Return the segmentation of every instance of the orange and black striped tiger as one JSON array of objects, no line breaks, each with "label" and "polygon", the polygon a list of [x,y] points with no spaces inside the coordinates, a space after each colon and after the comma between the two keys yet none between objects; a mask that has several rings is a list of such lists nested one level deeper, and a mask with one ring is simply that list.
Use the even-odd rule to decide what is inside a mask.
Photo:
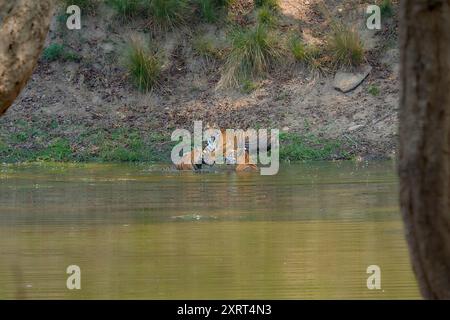
[{"label": "orange and black striped tiger", "polygon": [[[245,142],[245,149],[240,152],[244,154],[238,154],[239,150],[237,149],[238,143],[238,137],[234,135],[234,143],[231,150],[227,150],[227,140],[226,131],[222,129],[221,131],[222,135],[221,139],[216,138],[213,142],[222,140],[222,150],[225,157],[225,163],[233,165],[236,165],[235,170],[238,172],[254,172],[259,170],[256,164],[250,163],[249,144]],[[181,163],[175,166],[179,170],[200,170],[204,164],[212,165],[216,163],[216,148],[210,148],[206,147],[204,151],[199,149],[196,155],[194,151],[189,152],[182,157]],[[241,161],[237,161],[238,158]]]}]

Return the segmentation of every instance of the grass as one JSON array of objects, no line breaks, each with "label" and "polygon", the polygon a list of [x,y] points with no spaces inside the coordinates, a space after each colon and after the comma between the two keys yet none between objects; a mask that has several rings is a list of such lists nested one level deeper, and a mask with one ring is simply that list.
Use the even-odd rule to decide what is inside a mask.
[{"label": "grass", "polygon": [[248,79],[247,79],[243,81],[241,87],[241,92],[247,94],[249,94],[258,88],[258,84]]},{"label": "grass", "polygon": [[61,44],[53,43],[44,49],[42,56],[45,61],[49,62],[58,61],[56,60],[67,61],[79,61],[81,58],[77,53],[71,50],[66,48],[65,46]]},{"label": "grass", "polygon": [[123,18],[128,19],[133,17],[137,15],[140,11],[140,0],[108,0],[107,3],[115,10],[117,15]]},{"label": "grass", "polygon": [[226,7],[229,1],[227,0],[196,0],[196,3],[199,9],[200,15],[202,20],[209,23],[212,23],[217,21],[220,15],[221,10],[225,7]]},{"label": "grass", "polygon": [[307,135],[302,135],[294,133],[280,133],[280,159],[286,161],[316,161],[321,160],[344,159],[350,159],[349,155],[345,150],[344,144],[340,141],[321,138],[311,134]]},{"label": "grass", "polygon": [[147,92],[156,86],[159,82],[162,70],[162,63],[161,58],[157,49],[151,47],[141,39],[134,38],[130,42],[126,51],[125,60],[125,65],[135,85],[142,91]]},{"label": "grass", "polygon": [[222,53],[220,47],[219,49],[214,41],[214,40],[206,36],[200,36],[202,37],[198,37],[194,38],[193,43],[193,48],[196,53],[207,60],[217,60],[222,58]]},{"label": "grass", "polygon": [[[60,128],[56,131],[43,128],[33,128],[21,127],[26,133],[26,141],[25,136],[19,137],[20,134],[0,136],[0,163],[12,163],[42,161],[47,162],[165,162],[170,163],[170,153],[175,143],[170,141],[170,137],[155,133],[145,137],[139,130],[133,128],[101,129],[82,128],[82,133],[75,136],[65,136],[59,132],[71,131],[66,128]],[[311,134],[305,135],[294,133],[280,133],[280,159],[284,161],[314,161],[340,159],[350,159],[351,155],[346,150],[346,144],[339,140],[325,139]]]},{"label": "grass", "polygon": [[[153,133],[146,136],[136,129],[126,127],[114,129],[93,128],[81,126],[76,128],[72,127],[67,127],[62,124],[58,126],[51,125],[52,121],[28,121],[16,120],[14,126],[14,132],[0,131],[0,163],[11,163],[40,161],[51,162],[158,162],[164,161],[169,163],[171,150],[174,144],[170,140],[170,136]],[[67,134],[74,131],[82,133],[72,134]]]},{"label": "grass", "polygon": [[57,138],[51,142],[47,147],[37,154],[37,160],[48,161],[66,161],[70,160],[72,152],[70,144],[67,139],[61,138]]},{"label": "grass", "polygon": [[259,8],[256,13],[257,21],[260,24],[264,25],[268,27],[275,27],[277,24],[277,17],[275,13],[272,8],[266,5]]},{"label": "grass", "polygon": [[328,46],[332,57],[335,64],[339,66],[356,66],[361,64],[364,60],[364,47],[361,39],[358,33],[355,29],[349,27],[342,23],[335,23],[332,27],[332,31],[328,42]]},{"label": "grass", "polygon": [[145,8],[151,18],[153,23],[157,26],[164,28],[173,28],[185,22],[188,16],[189,4],[187,0],[142,0]]},{"label": "grass", "polygon": [[321,53],[319,48],[313,45],[309,45],[304,43],[298,36],[292,36],[289,40],[288,44],[290,52],[296,61],[315,69],[320,67],[320,63],[319,58]]},{"label": "grass", "polygon": [[378,96],[380,93],[380,88],[375,85],[370,85],[368,89],[368,91],[371,95],[376,96]]},{"label": "grass", "polygon": [[218,84],[218,87],[239,87],[240,82],[249,78],[258,76],[268,71],[271,64],[281,56],[281,51],[273,34],[272,35],[264,25],[259,25],[249,28],[244,28],[240,27],[236,28],[231,32],[230,37],[232,47],[225,64],[221,79]]},{"label": "grass", "polygon": [[382,1],[379,6],[380,8],[382,18],[383,17],[389,17],[393,15],[393,7],[392,0],[382,0]]}]

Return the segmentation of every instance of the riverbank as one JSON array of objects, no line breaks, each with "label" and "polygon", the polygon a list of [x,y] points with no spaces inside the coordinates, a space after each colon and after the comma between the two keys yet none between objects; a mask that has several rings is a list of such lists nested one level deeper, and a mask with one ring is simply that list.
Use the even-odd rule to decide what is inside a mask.
[{"label": "riverbank", "polygon": [[[70,31],[65,28],[65,15],[60,12],[54,19],[43,56],[31,80],[15,104],[0,121],[0,162],[49,161],[104,162],[165,162],[170,160],[171,134],[177,128],[191,128],[195,119],[223,128],[278,128],[282,132],[280,157],[286,161],[349,159],[356,158],[394,158],[397,143],[398,51],[396,47],[396,5],[391,16],[383,18],[382,30],[370,31],[365,28],[364,5],[324,1],[335,18],[347,22],[356,28],[364,44],[365,52],[363,64],[373,67],[366,79],[354,90],[344,93],[334,88],[334,78],[339,69],[327,65],[326,43],[330,32],[328,17],[316,2],[283,0],[279,2],[275,26],[270,30],[280,36],[291,34],[300,35],[303,41],[320,49],[324,62],[317,71],[287,55],[279,62],[271,66],[263,75],[244,81],[236,88],[218,88],[230,51],[229,29],[230,19],[243,28],[251,28],[255,19],[255,11],[243,0],[241,5],[228,10],[228,14],[214,23],[195,20],[164,31],[155,31],[141,17],[128,21],[120,21],[111,7],[103,3],[87,14],[83,14],[81,31]],[[150,37],[163,53],[162,75],[158,86],[147,92],[139,91],[135,86],[123,62],[124,51],[131,35]]]}]

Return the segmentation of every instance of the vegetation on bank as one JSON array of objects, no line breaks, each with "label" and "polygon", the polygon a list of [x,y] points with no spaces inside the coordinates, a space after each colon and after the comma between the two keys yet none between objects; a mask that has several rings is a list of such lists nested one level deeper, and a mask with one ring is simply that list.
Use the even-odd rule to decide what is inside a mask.
[{"label": "vegetation on bank", "polygon": [[[56,120],[34,127],[22,120],[17,120],[14,126],[16,129],[15,133],[0,136],[0,163],[8,163],[42,161],[63,162],[170,162],[170,153],[176,142],[172,142],[169,135],[159,134],[153,134],[146,136],[137,130],[128,128],[118,128],[114,129],[104,128],[93,129],[85,127],[61,128]],[[303,135],[296,133],[280,133],[280,160],[285,161],[306,161],[319,160],[350,159],[351,155],[346,144],[342,141],[322,138],[313,134]]]},{"label": "vegetation on bank", "polygon": [[6,136],[0,136],[0,162],[8,163],[40,161],[69,162],[162,162],[170,160],[170,154],[173,144],[168,137],[157,134],[145,136],[137,130],[133,129],[119,128],[115,129],[103,128],[92,129],[83,127],[70,129],[81,132],[76,134],[64,133],[59,133],[56,120],[49,124],[50,128],[40,127],[29,128],[26,124],[17,123],[17,133]]},{"label": "vegetation on bank", "polygon": [[137,38],[133,38],[129,44],[125,59],[125,65],[135,85],[142,91],[147,91],[158,85],[163,63],[157,48],[152,47],[149,43]]},{"label": "vegetation on bank", "polygon": [[[101,3],[110,6],[125,24],[139,19],[144,22],[145,28],[137,31],[156,33],[163,38],[166,31],[173,30],[182,26],[195,30],[198,25],[203,23],[214,24],[227,31],[227,36],[223,43],[213,46],[211,42],[199,41],[199,37],[186,34],[194,50],[207,57],[206,63],[219,63],[220,76],[217,84],[217,88],[241,88],[247,83],[257,81],[278,67],[297,62],[312,71],[323,72],[341,67],[354,67],[364,62],[365,58],[364,46],[357,31],[335,18],[326,10],[324,15],[330,25],[328,35],[322,44],[308,43],[297,30],[286,33],[278,23],[281,13],[278,0],[254,0],[253,10],[242,13],[243,17],[236,21],[230,12],[238,0],[79,0],[75,1],[61,0],[64,6],[69,2],[78,5],[93,15]],[[122,57],[131,82],[140,90],[150,90],[164,75],[161,69],[162,55],[155,55],[155,52],[163,52],[156,41],[152,41],[151,49],[147,40],[131,41]],[[55,60],[68,59],[57,44],[52,44],[44,51],[44,59],[50,62]],[[388,15],[392,13],[392,1],[383,0],[381,7],[384,14]],[[58,49],[62,52],[53,52]],[[45,57],[51,55],[50,59]]]}]

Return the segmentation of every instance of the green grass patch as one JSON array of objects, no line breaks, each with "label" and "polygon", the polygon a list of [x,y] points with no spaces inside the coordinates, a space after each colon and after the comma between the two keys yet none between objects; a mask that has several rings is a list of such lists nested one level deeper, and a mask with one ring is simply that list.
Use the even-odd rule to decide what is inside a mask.
[{"label": "green grass patch", "polygon": [[277,25],[278,21],[276,13],[272,8],[266,5],[259,8],[256,12],[256,14],[257,22],[268,27],[274,27]]},{"label": "green grass patch", "polygon": [[146,92],[154,88],[159,82],[162,70],[162,60],[158,49],[152,46],[147,42],[141,39],[133,38],[126,49],[125,59],[125,65],[135,85],[142,91]]},{"label": "green grass patch", "polygon": [[375,85],[370,85],[368,89],[368,91],[371,95],[376,96],[378,96],[380,93],[380,88]]},{"label": "green grass patch", "polygon": [[276,38],[264,25],[258,25],[250,28],[235,27],[230,34],[231,50],[226,61],[218,87],[239,87],[241,81],[262,75],[267,72],[272,63],[281,57],[281,50]]},{"label": "green grass patch", "polygon": [[350,159],[349,155],[345,150],[344,145],[341,141],[335,140],[325,139],[311,134],[303,135],[292,133],[280,133],[280,159],[286,161],[316,161],[321,160],[344,159]]},{"label": "green grass patch", "polygon": [[241,92],[247,94],[248,94],[254,91],[258,88],[258,84],[252,81],[252,80],[247,79],[243,81],[241,87]]},{"label": "green grass patch", "polygon": [[289,49],[292,55],[296,61],[301,63],[306,66],[312,70],[316,70],[320,71],[324,68],[320,59],[322,53],[319,47],[309,44],[304,43],[298,36],[294,35],[289,39],[288,44]]},{"label": "green grass patch", "polygon": [[169,162],[171,151],[175,143],[171,141],[170,136],[154,133],[146,135],[133,128],[103,129],[93,129],[82,127],[77,128],[81,133],[77,135],[63,136],[58,132],[67,131],[73,131],[74,128],[48,130],[48,124],[41,123],[39,127],[22,127],[17,123],[18,133],[8,133],[2,132],[0,138],[0,163],[11,163],[40,161],[49,162]]},{"label": "green grass patch", "polygon": [[[153,134],[146,136],[137,130],[128,128],[119,128],[112,131],[98,130],[85,135],[81,139],[81,143],[87,146],[85,154],[81,153],[78,157],[80,161],[117,162],[158,162],[170,160],[170,154],[173,144],[170,140],[170,137],[162,136],[158,134]],[[171,143],[166,143],[167,140]]]},{"label": "green grass patch", "polygon": [[69,141],[63,138],[58,138],[53,141],[51,141],[49,145],[44,149],[39,152],[36,157],[36,160],[47,161],[58,162],[65,161],[69,161],[73,158],[71,157],[72,153]]},{"label": "green grass patch", "polygon": [[194,38],[193,43],[193,48],[196,53],[200,56],[208,60],[213,59],[221,59],[222,57],[222,52],[221,48],[218,47],[216,43],[212,38],[205,36],[202,36]]},{"label": "green grass patch", "polygon": [[42,57],[45,61],[51,62],[59,60],[62,61],[75,61],[77,62],[81,60],[81,56],[79,54],[72,50],[67,48],[62,44],[53,43],[46,47],[43,52]]}]

